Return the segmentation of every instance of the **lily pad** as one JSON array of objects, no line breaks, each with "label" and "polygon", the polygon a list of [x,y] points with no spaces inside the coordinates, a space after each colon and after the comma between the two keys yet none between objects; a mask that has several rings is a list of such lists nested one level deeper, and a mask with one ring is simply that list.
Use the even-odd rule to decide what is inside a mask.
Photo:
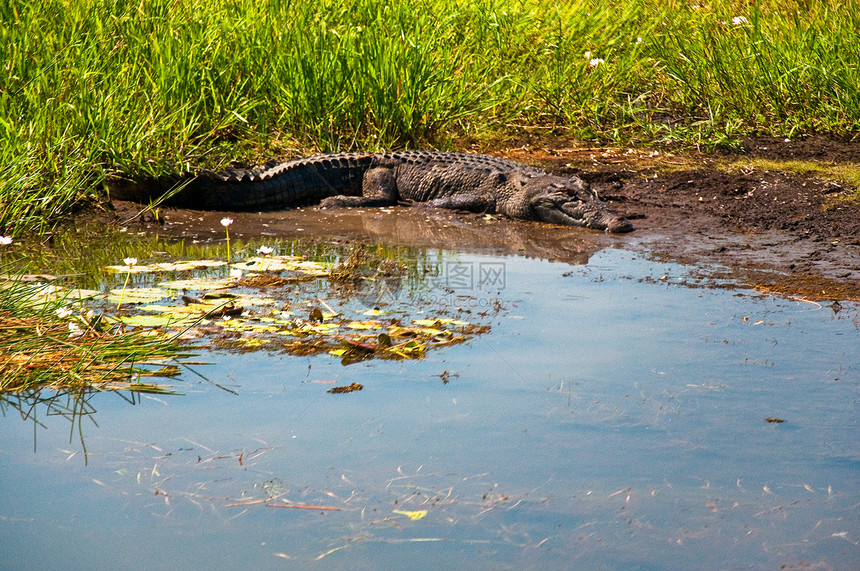
[{"label": "lily pad", "polygon": [[269,272],[297,271],[310,275],[322,277],[327,276],[330,270],[330,266],[322,263],[309,261],[293,256],[267,256],[265,257],[257,257],[251,258],[243,262],[234,264],[230,267],[246,271]]},{"label": "lily pad", "polygon": [[138,327],[162,327],[178,325],[181,323],[175,316],[165,315],[154,315],[138,314],[140,315],[126,316],[120,316],[119,319],[126,325]]},{"label": "lily pad", "polygon": [[105,268],[120,273],[131,273],[135,274],[142,273],[167,272],[189,271],[197,269],[206,269],[225,265],[226,261],[214,260],[185,260],[187,261],[166,262],[151,264],[136,264],[131,266],[125,265],[110,265]]},{"label": "lily pad", "polygon": [[128,304],[151,303],[162,300],[171,295],[163,289],[159,288],[126,288],[124,292],[121,288],[111,290],[106,300],[112,303],[119,303],[121,299],[123,304]]},{"label": "lily pad", "polygon": [[438,327],[438,325],[455,325],[462,326],[469,325],[469,322],[448,318],[439,318],[435,319],[421,319],[413,320],[413,324],[425,327]]},{"label": "lily pad", "polygon": [[359,330],[381,329],[383,325],[376,321],[350,321],[345,324],[347,328]]},{"label": "lily pad", "polygon": [[180,291],[185,290],[203,291],[221,289],[230,287],[234,284],[231,280],[224,278],[201,278],[197,279],[190,279],[166,281],[159,282],[157,285],[162,288]]}]

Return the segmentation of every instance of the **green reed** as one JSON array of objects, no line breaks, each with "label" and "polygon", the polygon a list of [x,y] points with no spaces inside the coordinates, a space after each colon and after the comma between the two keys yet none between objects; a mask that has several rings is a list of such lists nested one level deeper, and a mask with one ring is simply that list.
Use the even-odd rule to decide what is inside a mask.
[{"label": "green reed", "polygon": [[350,0],[184,0],[47,0],[41,3],[0,0],[0,233],[17,234],[44,228],[81,201],[98,199],[110,178],[137,178],[220,167],[233,160],[251,163],[311,150],[432,146],[461,148],[465,141],[499,139],[524,130],[550,130],[568,137],[623,143],[727,144],[753,132],[789,136],[812,131],[856,132],[860,118],[860,55],[858,2],[788,1],[647,2],[643,0]]},{"label": "green reed", "polygon": [[145,377],[170,377],[180,373],[177,364],[164,365],[163,361],[188,356],[176,342],[166,336],[155,336],[137,331],[125,331],[110,323],[104,318],[65,299],[45,296],[45,285],[24,282],[16,278],[4,278],[0,286],[0,393],[25,391],[41,388],[56,389],[130,390],[140,392],[170,392],[165,386],[141,381]]}]

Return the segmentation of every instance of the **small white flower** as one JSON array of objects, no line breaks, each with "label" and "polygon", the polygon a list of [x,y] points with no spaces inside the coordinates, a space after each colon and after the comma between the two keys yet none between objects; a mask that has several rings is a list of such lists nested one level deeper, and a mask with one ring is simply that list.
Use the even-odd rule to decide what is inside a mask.
[{"label": "small white flower", "polygon": [[125,264],[131,268],[133,266],[138,262],[137,258],[132,257],[128,257],[123,260]]},{"label": "small white flower", "polygon": [[602,58],[591,58],[589,62],[589,67],[595,67],[604,63],[606,61]]},{"label": "small white flower", "polygon": [[231,218],[227,217],[223,218],[222,218],[220,222],[222,226],[227,227],[233,223],[235,221]]},{"label": "small white flower", "polygon": [[74,339],[83,336],[84,332],[77,324],[70,322],[68,325],[69,333],[69,337]]},{"label": "small white flower", "polygon": [[592,53],[591,51],[586,51],[584,54],[584,58],[587,60],[591,59]]},{"label": "small white flower", "polygon": [[73,314],[73,310],[67,307],[63,307],[56,310],[56,314],[59,318],[64,319],[72,315]]},{"label": "small white flower", "polygon": [[637,37],[636,39],[636,43],[639,44],[643,41],[641,37]]},{"label": "small white flower", "polygon": [[732,18],[732,24],[735,26],[739,26],[744,25],[749,23],[748,19],[746,17],[742,16],[737,16]]},{"label": "small white flower", "polygon": [[260,246],[257,250],[258,253],[264,256],[272,254],[274,250],[272,247],[267,246],[263,245],[264,246]]},{"label": "small white flower", "polygon": [[0,236],[0,245],[6,246],[12,244],[13,240],[14,239],[10,236]]}]

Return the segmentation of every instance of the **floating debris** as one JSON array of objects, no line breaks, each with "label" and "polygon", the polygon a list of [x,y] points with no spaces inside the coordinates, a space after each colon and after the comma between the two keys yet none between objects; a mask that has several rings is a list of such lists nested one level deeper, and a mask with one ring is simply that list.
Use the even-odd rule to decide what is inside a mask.
[{"label": "floating debris", "polygon": [[[224,277],[224,262],[206,259],[132,265],[134,273],[154,275],[150,285],[111,291],[105,299],[114,303],[123,296],[123,312],[114,319],[128,327],[150,329],[165,336],[178,335],[215,348],[242,352],[262,350],[300,355],[328,354],[340,358],[344,365],[373,358],[401,360],[422,358],[429,349],[460,343],[489,330],[489,326],[426,312],[426,307],[406,303],[407,308],[394,311],[389,307],[355,310],[355,319],[342,309],[335,309],[321,297],[318,290],[326,285],[320,279],[324,277],[340,296],[344,294],[343,281],[371,279],[368,267],[374,266],[387,277],[406,269],[402,262],[385,264],[376,259],[367,260],[353,253],[339,265],[310,261],[297,256],[261,256],[231,263],[231,268],[244,271],[241,280]],[[107,267],[118,272],[128,272],[129,265]],[[349,296],[349,287],[344,304],[364,303]],[[409,320],[413,308],[418,315]]]},{"label": "floating debris", "polygon": [[335,394],[350,393],[355,391],[359,391],[363,389],[363,385],[356,383],[351,384],[346,386],[333,387],[325,392]]}]

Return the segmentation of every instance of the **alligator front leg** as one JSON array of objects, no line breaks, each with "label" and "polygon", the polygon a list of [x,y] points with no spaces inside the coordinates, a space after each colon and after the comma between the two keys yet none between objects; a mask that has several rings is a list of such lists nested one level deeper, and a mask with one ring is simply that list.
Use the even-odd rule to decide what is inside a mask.
[{"label": "alligator front leg", "polygon": [[431,200],[423,204],[429,207],[467,211],[479,213],[487,212],[491,213],[495,213],[495,198],[488,194],[466,194],[464,195],[443,197]]},{"label": "alligator front leg", "polygon": [[393,169],[385,167],[377,167],[368,170],[364,175],[363,179],[362,196],[346,196],[342,195],[325,198],[320,204],[320,208],[357,207],[372,207],[389,206],[397,204],[397,194],[396,179]]}]

